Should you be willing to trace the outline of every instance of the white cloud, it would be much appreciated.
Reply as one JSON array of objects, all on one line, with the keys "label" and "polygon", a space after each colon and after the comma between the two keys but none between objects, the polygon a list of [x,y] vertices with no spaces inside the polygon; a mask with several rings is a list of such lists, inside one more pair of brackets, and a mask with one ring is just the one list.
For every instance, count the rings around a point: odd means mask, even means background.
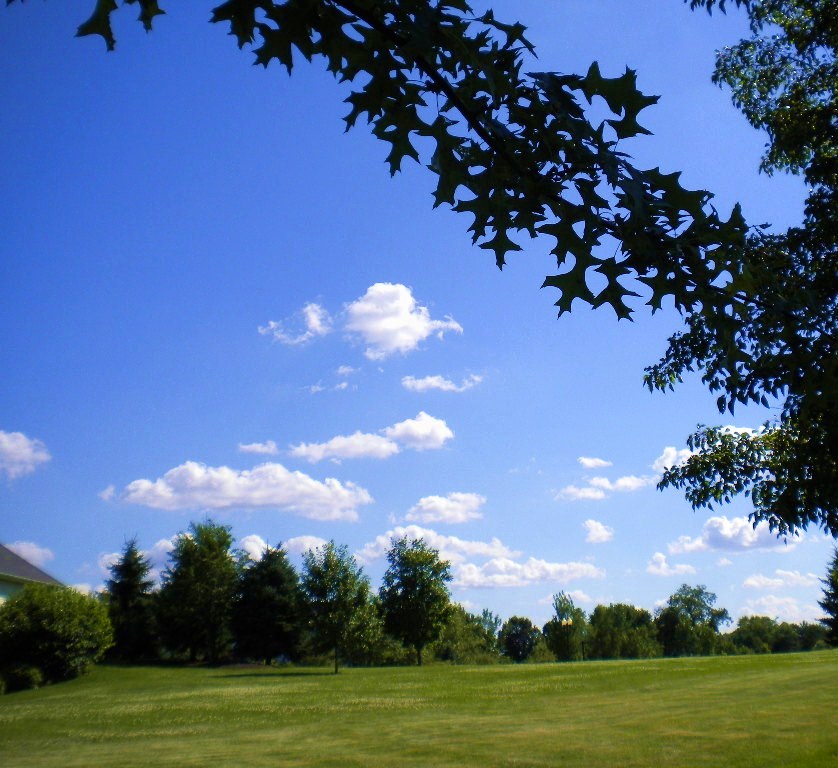
[{"label": "white cloud", "polygon": [[238,543],[239,548],[245,552],[251,560],[256,561],[260,560],[263,554],[266,550],[268,546],[267,542],[260,536],[256,534],[251,534],[241,538]]},{"label": "white cloud", "polygon": [[572,501],[583,500],[600,500],[604,499],[606,495],[604,491],[598,488],[592,487],[580,487],[573,485],[569,485],[559,491],[555,497],[558,500],[568,500]]},{"label": "white cloud", "polygon": [[308,518],[322,520],[357,520],[357,507],[373,502],[368,491],[350,482],[343,483],[331,477],[322,482],[298,471],[290,471],[278,463],[266,463],[249,470],[237,470],[225,466],[211,467],[192,461],[187,461],[156,480],[138,479],[127,485],[122,495],[124,502],[165,510],[249,508],[276,508],[286,510]]},{"label": "white cloud", "polygon": [[673,446],[666,446],[662,453],[653,463],[651,467],[656,473],[661,474],[667,469],[682,463],[694,453],[688,449],[678,449]]},{"label": "white cloud", "polygon": [[453,492],[444,497],[440,496],[429,496],[421,498],[409,511],[406,516],[406,520],[427,523],[441,522],[451,524],[465,523],[470,520],[482,518],[480,507],[487,501],[484,496],[474,493],[467,493]]},{"label": "white cloud", "polygon": [[602,523],[592,519],[588,519],[582,524],[587,533],[586,538],[586,542],[593,543],[604,543],[610,541],[613,537],[614,532],[613,528],[607,526]]},{"label": "white cloud", "polygon": [[345,436],[337,436],[324,443],[303,443],[291,447],[290,452],[292,456],[306,459],[313,464],[327,458],[336,460],[347,459],[369,458],[382,459],[387,458],[399,452],[399,446],[393,441],[383,436],[356,431],[353,435]]},{"label": "white cloud", "polygon": [[340,377],[347,377],[353,374],[358,372],[358,369],[348,365],[340,365],[336,370],[336,374]]},{"label": "white cloud", "polygon": [[725,567],[730,566],[734,563],[729,558],[723,557],[717,560],[716,565],[719,567]]},{"label": "white cloud", "polygon": [[436,390],[447,392],[461,393],[470,389],[482,382],[483,377],[478,375],[472,375],[462,380],[458,386],[454,381],[447,379],[440,375],[433,375],[421,378],[417,378],[413,376],[406,376],[402,378],[401,383],[404,388],[416,392],[424,392],[430,390]]},{"label": "white cloud", "polygon": [[767,523],[761,522],[756,527],[745,517],[728,518],[724,516],[716,516],[708,519],[703,526],[702,533],[699,537],[682,536],[676,541],[668,545],[668,551],[672,554],[711,550],[740,551],[752,549],[770,549],[789,550],[798,544],[803,535],[796,537],[789,537],[787,544],[771,532]]},{"label": "white cloud", "polygon": [[328,543],[326,540],[316,536],[306,535],[294,537],[288,539],[282,543],[283,548],[290,554],[294,554],[301,555],[308,551],[317,549]]},{"label": "white cloud", "polygon": [[332,331],[332,321],[328,312],[318,304],[311,302],[305,305],[296,317],[301,319],[304,330],[291,332],[286,329],[286,322],[280,321],[269,321],[267,325],[258,327],[258,332],[262,335],[271,336],[275,341],[292,346],[303,344],[315,338],[324,336]]},{"label": "white cloud", "polygon": [[612,462],[600,458],[579,456],[578,461],[584,468],[589,469],[604,468],[612,466]]},{"label": "white cloud", "polygon": [[257,442],[245,444],[238,443],[238,452],[253,454],[274,455],[278,454],[278,448],[276,444],[272,439],[261,443]]},{"label": "white cloud", "polygon": [[[581,589],[565,591],[565,593],[574,603],[577,607],[581,604],[590,604],[594,602],[593,598]],[[550,593],[544,597],[539,599],[538,603],[542,605],[552,605],[554,600],[554,593]]]},{"label": "white cloud", "polygon": [[39,567],[43,567],[46,563],[54,558],[54,553],[48,548],[39,546],[35,543],[26,541],[16,541],[5,546],[9,549],[33,565]]},{"label": "white cloud", "polygon": [[682,564],[670,565],[667,561],[666,556],[662,553],[658,552],[653,555],[646,568],[647,573],[659,576],[666,576],[692,574],[696,572],[693,566],[686,564]]},{"label": "white cloud", "polygon": [[346,306],[347,317],[345,327],[347,331],[360,335],[367,347],[365,351],[366,358],[380,360],[396,353],[404,354],[413,350],[430,335],[435,334],[440,338],[448,331],[463,333],[462,327],[450,317],[440,320],[431,319],[428,308],[417,304],[410,288],[402,284],[376,283],[368,288],[364,296]]},{"label": "white cloud", "polygon": [[815,622],[824,615],[817,605],[809,604],[802,604],[793,597],[780,597],[773,595],[766,595],[755,600],[747,601],[741,612],[741,615],[757,615],[770,617],[782,621],[797,623],[804,621]]},{"label": "white cloud", "polygon": [[414,419],[407,419],[383,430],[386,437],[408,447],[418,451],[441,448],[446,441],[453,438],[454,434],[445,421],[431,416],[422,410]]},{"label": "white cloud", "polygon": [[512,558],[519,557],[521,553],[511,550],[498,539],[493,537],[489,542],[459,539],[459,537],[442,535],[433,530],[415,525],[397,526],[363,546],[355,555],[361,562],[370,562],[383,557],[389,548],[393,538],[423,539],[427,545],[439,551],[441,558],[456,564],[462,563],[469,557],[493,557]]},{"label": "white cloud", "polygon": [[0,474],[5,474],[8,479],[13,479],[33,472],[40,465],[50,461],[51,455],[42,441],[34,438],[30,438],[20,432],[6,432],[0,429]]},{"label": "white cloud", "polygon": [[465,563],[457,567],[452,583],[455,586],[465,588],[490,587],[520,587],[543,582],[565,583],[582,578],[601,578],[605,576],[605,571],[589,563],[570,562],[566,563],[555,563],[531,557],[523,563],[507,558],[494,558],[479,566],[472,563]]},{"label": "white cloud", "polygon": [[415,419],[409,419],[381,430],[379,434],[357,432],[348,436],[337,436],[324,443],[303,443],[290,447],[290,454],[295,457],[302,458],[314,463],[327,459],[335,460],[364,458],[385,459],[400,452],[402,446],[414,449],[418,451],[441,448],[447,440],[453,438],[454,434],[445,421],[431,416],[424,412],[420,412]]},{"label": "white cloud", "polygon": [[111,484],[97,494],[99,498],[106,502],[111,501],[114,497],[116,493],[115,485]]},{"label": "white cloud", "polygon": [[611,481],[604,477],[593,477],[588,481],[591,486],[607,491],[614,492],[633,492],[649,486],[654,485],[657,481],[657,477],[647,476],[640,477],[632,475],[620,477],[615,481]]},{"label": "white cloud", "polygon": [[773,578],[762,574],[757,574],[750,576],[744,580],[743,586],[754,589],[774,589],[794,587],[808,587],[817,585],[820,582],[818,576],[812,573],[802,574],[797,571],[792,571],[777,569]]}]

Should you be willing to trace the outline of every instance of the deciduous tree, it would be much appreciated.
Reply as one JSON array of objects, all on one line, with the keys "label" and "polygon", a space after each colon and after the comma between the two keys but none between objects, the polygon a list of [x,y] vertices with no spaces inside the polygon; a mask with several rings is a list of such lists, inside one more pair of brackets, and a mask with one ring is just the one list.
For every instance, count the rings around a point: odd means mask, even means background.
[{"label": "deciduous tree", "polygon": [[588,625],[585,613],[582,609],[576,607],[571,597],[564,592],[553,595],[553,603],[554,615],[544,626],[542,630],[547,646],[558,661],[567,661],[584,659]]},{"label": "deciduous tree", "polygon": [[171,651],[188,651],[191,661],[202,655],[211,664],[218,663],[229,650],[232,636],[230,622],[234,594],[238,576],[237,556],[232,550],[233,541],[230,527],[207,520],[202,523],[191,523],[188,532],[179,535],[169,556],[169,564],[163,574],[158,604],[159,627],[164,642]]},{"label": "deciduous tree", "polygon": [[41,670],[44,680],[51,682],[67,680],[85,673],[91,665],[100,660],[114,640],[106,606],[101,601],[70,588],[41,584],[29,584],[0,607],[0,666],[31,666]]},{"label": "deciduous tree", "polygon": [[388,565],[379,594],[386,631],[414,649],[418,666],[422,665],[422,652],[424,647],[438,638],[449,614],[450,596],[447,585],[451,578],[449,563],[440,559],[438,551],[428,546],[423,539],[411,540],[403,537],[393,540],[387,554]]},{"label": "deciduous tree", "polygon": [[540,630],[527,617],[513,616],[504,623],[499,634],[499,643],[502,653],[516,663],[524,662],[530,657],[541,635]]},{"label": "deciduous tree", "polygon": [[370,606],[370,582],[345,545],[337,546],[333,540],[326,544],[306,553],[304,557],[302,583],[310,626],[316,647],[333,652],[334,670],[338,674],[340,655],[358,641],[359,632],[363,629],[363,622],[358,622]]},{"label": "deciduous tree", "polygon": [[684,584],[668,599],[666,606],[659,611],[655,619],[658,638],[666,656],[707,655],[714,653],[721,625],[729,623],[731,619],[726,609],[715,608],[716,595],[700,585],[694,587]]}]

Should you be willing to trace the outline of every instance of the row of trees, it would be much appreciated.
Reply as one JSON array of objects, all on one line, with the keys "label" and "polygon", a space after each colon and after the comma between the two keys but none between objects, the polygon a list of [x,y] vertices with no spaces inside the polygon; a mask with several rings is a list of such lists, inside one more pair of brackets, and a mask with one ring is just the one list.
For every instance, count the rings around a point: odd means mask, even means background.
[{"label": "row of trees", "polygon": [[[504,623],[488,610],[476,615],[449,601],[450,565],[422,540],[394,539],[387,554],[388,566],[377,594],[347,548],[331,542],[306,554],[299,576],[282,548],[267,547],[256,562],[234,550],[230,528],[209,521],[191,525],[188,532],[179,536],[158,590],[154,590],[147,562],[133,540],[127,543],[120,559],[112,566],[106,596],[115,636],[114,657],[134,661],[161,655],[216,663],[232,657],[270,662],[278,657],[293,661],[329,654],[337,672],[341,660],[353,664],[409,663],[411,656],[421,665],[426,651],[435,659],[463,663],[486,663],[506,658],[514,661],[640,658],[725,653],[807,650],[838,640],[834,625],[780,623],[765,617],[743,617],[734,631],[723,635],[721,629],[732,620],[725,609],[716,607],[716,595],[701,586],[682,585],[655,614],[628,604],[598,605],[588,616],[565,592],[554,596],[552,618],[540,629],[526,617],[514,616]],[[826,582],[824,608],[831,617],[838,614],[829,601],[838,599],[838,583]],[[838,580],[835,561],[829,573]]]},{"label": "row of trees", "polygon": [[496,663],[504,659],[515,662],[800,651],[838,644],[838,548],[834,553],[824,585],[824,625],[779,623],[767,617],[742,617],[734,631],[723,635],[719,629],[731,621],[727,611],[715,606],[716,596],[702,586],[682,585],[655,614],[628,604],[599,605],[588,615],[564,592],[554,596],[552,618],[540,629],[526,617],[514,616],[505,622],[486,609],[478,615],[450,602],[447,585],[451,578],[449,564],[421,540],[395,539],[387,553],[388,567],[377,594],[347,548],[331,542],[306,554],[299,576],[281,548],[267,547],[256,562],[233,549],[230,529],[207,520],[179,536],[158,590],[150,576],[150,565],[133,540],[128,542],[111,572],[106,591],[95,598],[69,588],[32,584],[0,607],[0,690],[16,690],[78,676],[110,650],[113,659],[132,662],[159,659],[217,662],[229,659],[271,661],[278,658],[309,663],[330,656],[337,673],[340,661],[357,665],[422,663],[423,656],[454,663]]},{"label": "row of trees", "polygon": [[387,554],[388,566],[381,589],[374,595],[369,580],[346,547],[330,542],[305,554],[302,573],[298,575],[282,548],[267,547],[256,562],[234,549],[230,528],[209,521],[191,525],[188,532],[178,536],[158,591],[149,576],[150,566],[133,540],[127,543],[118,561],[112,567],[105,594],[115,635],[114,656],[128,661],[166,655],[216,663],[232,656],[269,662],[278,657],[295,660],[314,654],[330,653],[337,673],[341,659],[354,663],[401,661],[407,648],[421,665],[424,648],[439,638],[452,610],[447,585],[451,578],[449,565],[421,540],[394,539]]}]

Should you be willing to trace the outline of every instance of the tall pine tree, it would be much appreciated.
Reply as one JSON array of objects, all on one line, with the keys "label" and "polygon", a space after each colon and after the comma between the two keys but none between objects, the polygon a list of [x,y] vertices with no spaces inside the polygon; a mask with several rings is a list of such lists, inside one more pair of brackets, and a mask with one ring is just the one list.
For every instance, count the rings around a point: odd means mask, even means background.
[{"label": "tall pine tree", "polygon": [[158,654],[151,601],[152,597],[153,580],[149,578],[150,564],[138,547],[136,537],[125,543],[120,557],[110,568],[111,577],[106,583],[109,615],[114,632],[114,644],[110,655],[123,661],[136,661],[153,658]]},{"label": "tall pine tree", "polygon": [[829,566],[826,578],[822,579],[824,598],[818,602],[825,613],[825,617],[821,621],[827,628],[827,641],[834,646],[838,646],[838,546],[833,551],[832,559]]}]

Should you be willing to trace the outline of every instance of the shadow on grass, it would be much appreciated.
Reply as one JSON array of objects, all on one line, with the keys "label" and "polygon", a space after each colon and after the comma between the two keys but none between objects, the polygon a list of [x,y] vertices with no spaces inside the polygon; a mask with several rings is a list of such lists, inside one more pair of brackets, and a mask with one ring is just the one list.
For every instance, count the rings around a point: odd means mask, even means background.
[{"label": "shadow on grass", "polygon": [[303,671],[267,670],[261,672],[247,672],[243,671],[239,672],[228,672],[217,675],[217,677],[234,678],[257,678],[272,677],[317,678],[327,676],[335,677],[334,672],[329,670]]}]

